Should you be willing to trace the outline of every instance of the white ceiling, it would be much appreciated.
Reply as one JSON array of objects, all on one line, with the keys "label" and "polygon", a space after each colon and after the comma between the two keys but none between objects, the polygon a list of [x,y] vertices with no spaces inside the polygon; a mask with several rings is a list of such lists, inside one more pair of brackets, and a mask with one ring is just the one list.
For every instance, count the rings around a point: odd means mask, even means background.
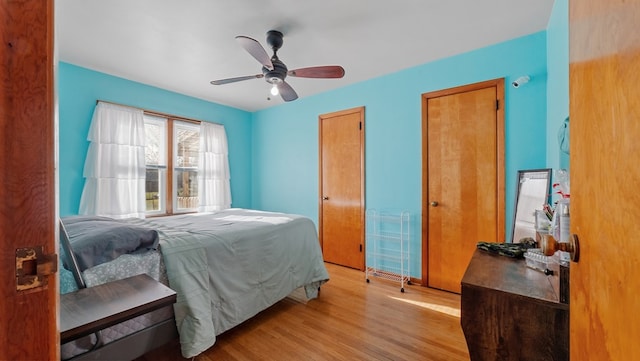
[{"label": "white ceiling", "polygon": [[371,0],[325,0],[319,1],[275,0],[56,0],[56,28],[59,60],[120,77],[214,102],[250,111],[254,111],[283,103],[281,98],[267,100],[270,88],[263,78],[218,86],[210,85],[211,80],[261,73],[261,65],[236,43],[235,36],[244,35],[257,39],[271,56],[264,34],[272,28],[284,32],[284,45],[278,52],[279,58],[291,69],[322,65],[342,65],[347,72],[343,79],[323,79],[287,78],[287,82],[295,89],[301,98],[525,35],[546,29],[554,0],[405,0],[393,1]]}]

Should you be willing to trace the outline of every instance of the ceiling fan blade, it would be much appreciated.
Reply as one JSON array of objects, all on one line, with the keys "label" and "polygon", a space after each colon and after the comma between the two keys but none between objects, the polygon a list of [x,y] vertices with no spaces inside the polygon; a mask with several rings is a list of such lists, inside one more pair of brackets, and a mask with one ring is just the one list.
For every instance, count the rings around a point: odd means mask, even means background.
[{"label": "ceiling fan blade", "polygon": [[262,78],[265,76],[262,74],[258,74],[254,75],[246,76],[216,80],[209,82],[213,85],[221,85],[245,80]]},{"label": "ceiling fan blade", "polygon": [[265,50],[258,41],[249,37],[243,36],[236,36],[236,39],[244,49],[266,68],[272,71],[274,68],[270,57]]},{"label": "ceiling fan blade", "polygon": [[280,94],[284,101],[288,102],[291,101],[295,100],[299,97],[295,91],[289,84],[284,81],[282,81],[282,82],[278,84],[278,89]]},{"label": "ceiling fan blade", "polygon": [[341,78],[345,75],[345,70],[340,66],[318,66],[316,67],[311,67],[296,69],[288,71],[287,75],[296,77],[315,78]]}]

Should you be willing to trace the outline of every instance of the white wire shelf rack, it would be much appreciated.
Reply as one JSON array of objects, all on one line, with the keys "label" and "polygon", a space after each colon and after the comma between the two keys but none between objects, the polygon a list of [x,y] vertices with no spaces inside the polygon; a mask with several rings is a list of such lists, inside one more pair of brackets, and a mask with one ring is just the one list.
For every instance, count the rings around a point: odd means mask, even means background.
[{"label": "white wire shelf rack", "polygon": [[400,283],[400,291],[405,292],[404,285],[410,283],[410,255],[409,248],[411,216],[409,212],[403,211],[378,211],[370,208],[366,213],[366,243],[367,247],[366,268],[366,283],[370,282],[371,277],[376,277]]}]

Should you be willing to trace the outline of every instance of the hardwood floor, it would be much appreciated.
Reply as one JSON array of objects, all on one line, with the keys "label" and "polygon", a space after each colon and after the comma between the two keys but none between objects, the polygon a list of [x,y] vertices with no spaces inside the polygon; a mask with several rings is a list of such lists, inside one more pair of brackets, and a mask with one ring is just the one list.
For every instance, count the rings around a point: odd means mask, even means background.
[{"label": "hardwood floor", "polygon": [[[460,295],[413,285],[405,286],[405,293],[401,293],[399,284],[374,277],[366,284],[363,272],[331,264],[326,264],[331,280],[322,287],[319,298],[305,302],[294,296],[283,300],[237,327],[218,336],[214,346],[194,359],[198,361],[239,360],[462,360],[470,359],[460,324]],[[141,357],[137,361],[183,360],[177,340]]]}]

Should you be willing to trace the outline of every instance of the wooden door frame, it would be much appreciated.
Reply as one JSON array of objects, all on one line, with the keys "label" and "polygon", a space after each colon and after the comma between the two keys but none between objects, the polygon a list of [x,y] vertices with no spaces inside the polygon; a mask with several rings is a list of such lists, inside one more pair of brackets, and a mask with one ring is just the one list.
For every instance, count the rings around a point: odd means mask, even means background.
[{"label": "wooden door frame", "polygon": [[505,138],[504,87],[504,78],[501,78],[435,91],[422,94],[422,214],[422,278],[421,283],[424,287],[428,285],[428,261],[429,257],[428,250],[429,243],[428,236],[429,226],[428,187],[429,176],[428,171],[428,100],[434,98],[472,91],[486,88],[495,87],[496,89],[497,108],[496,112],[497,132],[497,157],[496,161],[497,169],[497,213],[498,217],[497,224],[497,233],[498,239],[504,242],[505,236]]},{"label": "wooden door frame", "polygon": [[318,116],[318,138],[319,160],[318,164],[319,170],[318,187],[318,217],[319,239],[321,250],[323,250],[323,185],[322,140],[322,123],[325,118],[331,118],[353,113],[360,113],[360,121],[362,125],[362,129],[360,133],[360,155],[361,199],[361,224],[363,225],[361,235],[361,243],[363,246],[362,258],[363,256],[363,263],[366,267],[365,221],[365,137],[365,107],[363,106],[322,114]]},{"label": "wooden door frame", "polygon": [[56,73],[57,67],[54,45],[54,0],[49,0],[0,1],[0,34],[3,50],[0,54],[0,75],[2,83],[0,90],[0,133],[3,151],[0,157],[0,245],[0,270],[2,275],[0,313],[0,359],[27,359],[60,360],[60,344],[58,320],[59,304],[59,283],[57,273],[42,276],[42,285],[35,288],[18,290],[17,249],[42,247],[43,255],[55,255],[58,249],[57,232],[57,145],[56,141],[57,121]]}]

